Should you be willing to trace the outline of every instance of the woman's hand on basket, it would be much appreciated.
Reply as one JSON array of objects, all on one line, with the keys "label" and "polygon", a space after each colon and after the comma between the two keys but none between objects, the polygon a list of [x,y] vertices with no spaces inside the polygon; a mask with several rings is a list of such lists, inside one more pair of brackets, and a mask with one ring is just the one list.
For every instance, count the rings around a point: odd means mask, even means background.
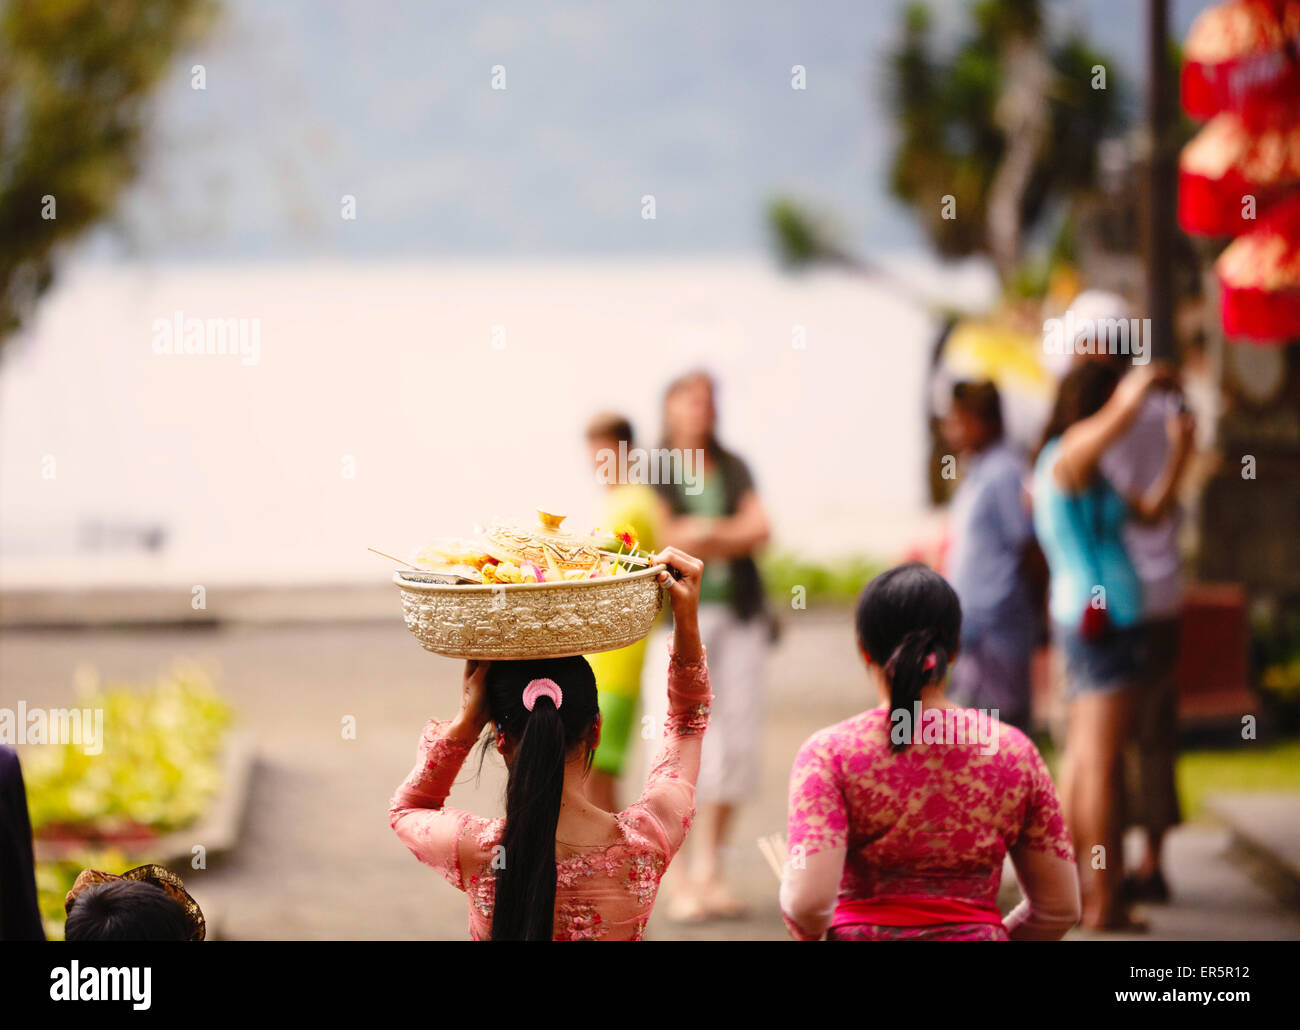
[{"label": "woman's hand on basket", "polygon": [[[699,652],[698,611],[703,564],[700,560],[675,547],[667,547],[653,557],[654,562],[668,565],[669,569],[659,574],[658,581],[668,594],[674,618],[674,652],[686,658],[693,658]],[[670,570],[675,570],[678,575],[674,576]]]},{"label": "woman's hand on basket", "polygon": [[490,719],[485,686],[486,676],[491,663],[487,661],[471,660],[466,662],[463,678],[461,705],[453,726],[454,734],[465,739],[476,738]]},{"label": "woman's hand on basket", "polygon": [[[668,593],[675,616],[680,612],[698,608],[703,562],[677,547],[667,547],[650,558],[653,563],[668,565],[668,569],[659,574],[658,581]],[[676,570],[677,576],[673,575],[672,570]]]}]

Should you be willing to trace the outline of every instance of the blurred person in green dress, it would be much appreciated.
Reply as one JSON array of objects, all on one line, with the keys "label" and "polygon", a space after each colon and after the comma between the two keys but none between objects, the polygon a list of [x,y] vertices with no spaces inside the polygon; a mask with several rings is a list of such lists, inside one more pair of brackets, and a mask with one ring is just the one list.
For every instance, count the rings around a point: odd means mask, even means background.
[{"label": "blurred person in green dress", "polygon": [[[741,916],[747,908],[727,887],[723,866],[738,807],[756,798],[759,790],[766,665],[773,632],[755,556],[770,538],[769,520],[746,462],[718,443],[715,383],[707,373],[694,370],[670,384],[664,399],[664,443],[659,452],[661,472],[664,454],[679,462],[681,475],[659,478],[654,487],[669,510],[659,543],[688,548],[704,561],[699,610],[700,633],[707,652],[714,695],[709,736],[703,747],[697,791],[698,814],[690,841],[691,863],[671,892],[668,915],[682,923]],[[652,635],[646,667],[647,682],[667,673],[667,636],[662,630]],[[662,726],[662,701],[647,693],[647,713],[653,726]]]}]

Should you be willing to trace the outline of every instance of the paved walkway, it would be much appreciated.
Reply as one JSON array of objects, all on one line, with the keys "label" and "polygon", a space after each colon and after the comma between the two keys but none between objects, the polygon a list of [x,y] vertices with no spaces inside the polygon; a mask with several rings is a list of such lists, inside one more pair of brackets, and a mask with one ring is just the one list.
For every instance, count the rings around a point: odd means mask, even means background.
[{"label": "paved walkway", "polygon": [[[66,705],[75,666],[91,662],[107,679],[148,681],[175,657],[195,658],[209,665],[258,742],[259,753],[243,840],[236,853],[202,871],[179,870],[227,938],[376,939],[465,938],[466,916],[464,898],[413,859],[388,828],[386,801],[412,764],[420,728],[430,715],[451,716],[458,701],[460,665],[422,652],[395,616],[391,622],[108,632],[8,631],[0,639],[0,704]],[[788,617],[785,638],[774,658],[766,728],[763,794],[740,818],[730,869],[735,891],[754,906],[750,918],[700,927],[678,928],[656,914],[649,929],[655,938],[785,939],[776,904],[776,882],[754,843],[759,835],[784,830],[786,777],[794,751],[812,730],[845,717],[867,704],[867,686],[858,669],[847,615],[804,611]],[[1175,904],[1150,911],[1153,937],[1172,939],[1300,938],[1300,915],[1283,909],[1226,855],[1227,833],[1205,824],[1181,829],[1169,842]],[[503,771],[493,756],[476,785],[470,772],[452,794],[452,804],[499,813]],[[342,740],[341,720],[354,715],[358,739]]]}]

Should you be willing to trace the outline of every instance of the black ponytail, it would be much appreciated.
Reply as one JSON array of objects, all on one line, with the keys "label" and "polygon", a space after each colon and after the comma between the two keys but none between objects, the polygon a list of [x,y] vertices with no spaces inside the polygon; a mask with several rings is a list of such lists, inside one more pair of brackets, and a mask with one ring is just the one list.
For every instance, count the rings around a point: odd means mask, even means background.
[{"label": "black ponytail", "polygon": [[[915,562],[896,567],[874,578],[863,590],[857,606],[856,622],[859,644],[872,660],[880,666],[890,691],[891,721],[905,711],[908,725],[912,725],[914,707],[925,687],[943,681],[950,659],[956,654],[960,635],[961,611],[958,597],[946,580],[925,565]],[[917,729],[913,725],[913,732],[893,741],[894,751],[904,750]]]},{"label": "black ponytail", "polygon": [[[540,661],[493,662],[485,686],[492,718],[513,746],[506,793],[506,814],[502,851],[494,862],[495,894],[492,927],[492,940],[552,940],[556,889],[555,834],[560,810],[566,759],[576,746],[586,741],[589,750],[598,711],[594,674],[585,659],[578,657]],[[558,710],[550,696],[538,696],[532,711],[524,707],[522,695],[529,682],[544,678],[553,680],[561,689],[562,701]]]}]

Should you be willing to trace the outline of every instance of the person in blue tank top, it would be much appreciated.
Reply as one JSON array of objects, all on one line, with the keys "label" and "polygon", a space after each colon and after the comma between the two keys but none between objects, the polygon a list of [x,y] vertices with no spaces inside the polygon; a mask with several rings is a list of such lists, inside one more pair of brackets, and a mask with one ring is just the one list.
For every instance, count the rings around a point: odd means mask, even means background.
[{"label": "person in blue tank top", "polygon": [[1137,926],[1120,895],[1123,867],[1119,812],[1122,751],[1131,731],[1141,670],[1139,646],[1143,604],[1141,582],[1124,545],[1123,529],[1130,520],[1157,523],[1168,512],[1191,447],[1194,424],[1186,413],[1172,416],[1167,427],[1171,445],[1163,472],[1145,492],[1126,497],[1099,471],[1103,455],[1125,435],[1151,391],[1174,386],[1169,371],[1149,363],[1122,374],[1112,365],[1089,361],[1076,366],[1063,378],[1035,463],[1033,478],[1034,527],[1050,571],[1049,613],[1053,639],[1064,658],[1069,722],[1061,780],[1062,802],[1079,861],[1084,926],[1095,930]]}]

